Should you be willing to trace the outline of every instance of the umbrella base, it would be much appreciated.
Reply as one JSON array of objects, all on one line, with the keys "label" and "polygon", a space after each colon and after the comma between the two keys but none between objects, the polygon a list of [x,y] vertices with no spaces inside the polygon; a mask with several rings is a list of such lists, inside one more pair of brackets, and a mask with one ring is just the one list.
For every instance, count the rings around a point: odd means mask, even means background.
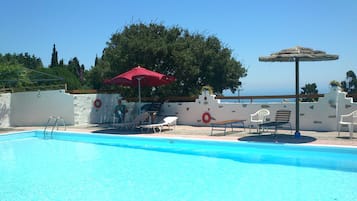
[{"label": "umbrella base", "polygon": [[301,133],[299,131],[295,131],[294,137],[296,138],[300,138],[301,137]]}]

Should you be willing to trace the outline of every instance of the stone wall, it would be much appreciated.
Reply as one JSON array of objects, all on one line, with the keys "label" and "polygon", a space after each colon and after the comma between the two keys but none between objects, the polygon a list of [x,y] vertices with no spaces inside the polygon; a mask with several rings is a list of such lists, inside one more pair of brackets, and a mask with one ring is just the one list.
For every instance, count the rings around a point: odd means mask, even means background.
[{"label": "stone wall", "polygon": [[1,94],[0,95],[0,128],[5,127],[9,127],[10,125],[10,111],[11,97],[11,93],[3,93]]}]

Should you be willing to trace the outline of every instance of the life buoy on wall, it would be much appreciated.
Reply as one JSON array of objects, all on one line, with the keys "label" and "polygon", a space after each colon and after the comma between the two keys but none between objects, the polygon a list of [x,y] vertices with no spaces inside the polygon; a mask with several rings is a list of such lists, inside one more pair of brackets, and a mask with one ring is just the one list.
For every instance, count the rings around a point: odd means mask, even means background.
[{"label": "life buoy on wall", "polygon": [[211,117],[210,113],[208,112],[206,112],[202,114],[202,122],[206,123],[206,124],[210,122],[212,118]]},{"label": "life buoy on wall", "polygon": [[102,105],[102,103],[100,99],[96,99],[93,104],[94,104],[95,109],[96,108],[100,108]]}]

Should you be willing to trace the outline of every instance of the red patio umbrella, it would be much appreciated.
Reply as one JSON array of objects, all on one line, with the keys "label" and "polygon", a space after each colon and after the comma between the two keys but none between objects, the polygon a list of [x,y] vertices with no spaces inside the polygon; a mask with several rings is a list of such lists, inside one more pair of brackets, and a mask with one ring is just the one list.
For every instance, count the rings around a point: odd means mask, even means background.
[{"label": "red patio umbrella", "polygon": [[173,76],[170,76],[166,75],[153,71],[152,71],[140,66],[137,66],[126,72],[116,76],[113,78],[109,80],[105,81],[105,83],[110,84],[114,84],[126,86],[131,86],[138,87],[139,99],[139,106],[141,103],[141,86],[159,86],[169,84],[176,80]]}]

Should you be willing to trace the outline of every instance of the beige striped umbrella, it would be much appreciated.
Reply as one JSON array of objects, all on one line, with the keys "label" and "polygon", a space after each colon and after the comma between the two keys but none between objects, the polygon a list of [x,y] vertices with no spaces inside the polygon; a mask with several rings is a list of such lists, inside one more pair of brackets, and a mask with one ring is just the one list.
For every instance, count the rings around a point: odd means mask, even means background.
[{"label": "beige striped umbrella", "polygon": [[298,46],[295,47],[291,48],[282,50],[278,52],[274,53],[269,56],[263,57],[259,57],[259,61],[266,62],[295,62],[295,79],[296,83],[295,88],[296,94],[295,92],[296,114],[296,127],[295,136],[296,138],[300,137],[299,124],[299,62],[302,61],[318,61],[337,60],[339,55],[335,55],[327,54],[324,51],[314,50],[310,48],[306,48]]}]

